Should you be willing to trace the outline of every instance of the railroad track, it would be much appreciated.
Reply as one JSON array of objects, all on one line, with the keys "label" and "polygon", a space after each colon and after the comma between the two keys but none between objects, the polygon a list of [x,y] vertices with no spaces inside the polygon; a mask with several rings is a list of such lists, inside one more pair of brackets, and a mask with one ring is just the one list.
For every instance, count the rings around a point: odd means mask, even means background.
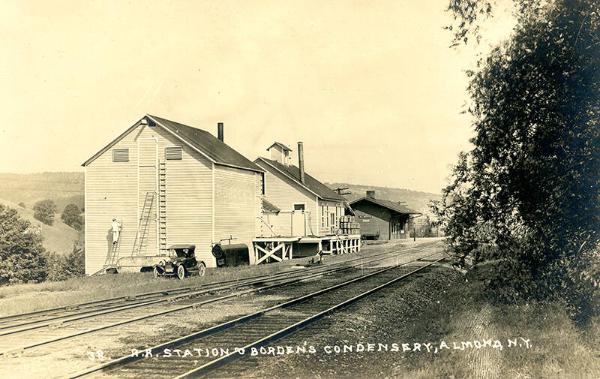
[{"label": "railroad track", "polygon": [[[12,327],[7,326],[4,330],[0,330],[0,356],[18,355],[28,350],[64,341],[97,332],[119,327],[126,327],[133,323],[161,317],[176,312],[180,312],[219,302],[225,301],[239,296],[272,290],[317,278],[327,276],[343,271],[350,271],[360,265],[368,265],[395,258],[399,255],[388,252],[371,256],[367,262],[361,257],[336,264],[295,273],[283,273],[269,277],[253,278],[249,281],[229,285],[212,287],[201,291],[174,295],[166,298],[169,302],[165,303],[165,298],[157,300],[148,300],[137,303],[105,308],[73,316],[70,310],[66,315],[46,314],[46,319],[23,326],[23,322]],[[253,284],[260,284],[248,289],[223,295],[216,295],[212,294],[218,289],[225,290],[247,286]],[[101,319],[92,327],[76,322],[86,320],[93,317]],[[139,310],[142,306],[148,313],[140,314]],[[302,287],[309,291],[311,287],[303,283]],[[10,336],[18,336],[18,344],[13,340]],[[409,249],[399,252],[403,255],[413,249]],[[339,281],[341,278],[330,278],[329,281]],[[193,297],[204,295],[198,300]],[[160,327],[160,319],[155,323]]]},{"label": "railroad track", "polygon": [[[187,378],[203,376],[243,357],[250,352],[252,348],[261,348],[283,338],[331,313],[394,284],[413,276],[445,258],[441,257],[425,262],[415,260],[399,266],[383,268],[309,293],[297,296],[290,300],[210,327],[152,347],[137,347],[143,354],[122,356],[94,367],[72,374],[69,378],[77,378],[102,375],[123,378],[141,378],[154,377]],[[213,354],[215,348],[218,353]]]},{"label": "railroad track", "polygon": [[[31,312],[27,313],[0,317],[0,336],[13,334],[15,329],[22,331],[53,325],[65,320],[77,320],[92,317],[98,314],[102,314],[106,311],[116,312],[141,306],[147,305],[166,300],[183,298],[189,296],[199,296],[220,291],[226,291],[268,282],[273,282],[279,279],[293,276],[302,275],[302,273],[285,271],[276,274],[256,276],[242,279],[235,279],[206,284],[198,286],[192,286],[166,290],[143,293],[132,296],[118,297]],[[400,252],[399,251],[380,253],[365,257],[364,256],[325,266],[318,266],[304,270],[304,273],[322,271],[327,272],[327,270],[361,260],[367,260],[367,263],[380,257]],[[408,252],[416,247],[403,250]]]}]

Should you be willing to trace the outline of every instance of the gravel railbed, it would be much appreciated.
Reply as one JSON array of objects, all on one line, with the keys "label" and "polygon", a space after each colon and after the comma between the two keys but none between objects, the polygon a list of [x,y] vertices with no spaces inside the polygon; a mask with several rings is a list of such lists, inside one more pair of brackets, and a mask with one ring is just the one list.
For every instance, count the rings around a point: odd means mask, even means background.
[{"label": "gravel railbed", "polygon": [[[286,354],[264,355],[259,358],[247,358],[209,376],[228,377],[287,378],[352,378],[375,377],[402,377],[402,369],[415,369],[413,359],[418,358],[421,365],[428,355],[433,362],[435,355],[416,352],[402,353],[401,343],[424,343],[440,338],[447,332],[442,317],[435,311],[445,309],[451,304],[444,304],[446,291],[464,280],[459,273],[446,267],[434,267],[407,282],[401,282],[375,295],[365,299],[318,322],[284,339],[274,343],[272,347],[282,347],[289,350]],[[336,346],[342,349],[351,347],[353,351],[335,353]],[[393,351],[392,343],[400,345],[400,351]],[[374,351],[367,351],[370,343]],[[359,352],[360,346],[364,347],[365,351]],[[387,352],[384,347],[377,344],[387,345]]]}]

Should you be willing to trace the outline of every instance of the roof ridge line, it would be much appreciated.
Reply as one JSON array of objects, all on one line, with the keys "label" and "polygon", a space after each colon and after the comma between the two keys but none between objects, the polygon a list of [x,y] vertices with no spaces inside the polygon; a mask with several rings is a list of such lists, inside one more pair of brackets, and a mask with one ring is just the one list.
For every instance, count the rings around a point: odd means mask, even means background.
[{"label": "roof ridge line", "polygon": [[[273,164],[275,163],[281,165],[282,164],[274,160],[269,159],[264,157],[258,157],[257,160],[261,160],[268,165],[306,190],[324,200],[337,201],[343,201],[347,200],[340,196],[339,194],[337,198],[326,196],[328,195],[319,194],[317,189],[311,189],[306,183],[302,183],[300,180],[284,170],[282,170],[278,167]],[[304,175],[317,183],[324,188],[332,192],[332,194],[336,195],[333,189],[330,188],[319,180],[307,173]],[[289,165],[299,170],[298,166],[291,164]]]}]

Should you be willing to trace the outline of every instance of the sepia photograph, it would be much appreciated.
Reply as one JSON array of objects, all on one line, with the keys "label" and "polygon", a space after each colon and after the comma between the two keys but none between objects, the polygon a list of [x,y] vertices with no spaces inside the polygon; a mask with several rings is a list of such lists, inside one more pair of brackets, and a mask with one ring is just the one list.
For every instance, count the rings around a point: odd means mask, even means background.
[{"label": "sepia photograph", "polygon": [[590,0],[0,0],[0,96],[5,114],[0,131],[0,378],[166,378],[399,379],[600,378],[600,1]]}]

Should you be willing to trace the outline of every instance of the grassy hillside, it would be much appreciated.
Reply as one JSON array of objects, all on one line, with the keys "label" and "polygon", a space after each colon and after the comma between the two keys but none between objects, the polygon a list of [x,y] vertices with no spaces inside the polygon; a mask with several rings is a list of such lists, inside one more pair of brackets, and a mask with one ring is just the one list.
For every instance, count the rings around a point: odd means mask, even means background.
[{"label": "grassy hillside", "polygon": [[16,204],[21,202],[25,203],[27,209],[31,209],[34,203],[40,200],[49,199],[53,200],[57,205],[58,211],[61,212],[67,204],[73,203],[82,208],[84,204],[84,176],[83,172],[58,172],[48,173],[24,174],[0,174],[0,199],[4,199]]},{"label": "grassy hillside", "polygon": [[57,214],[53,226],[44,225],[33,217],[33,212],[31,209],[23,208],[8,200],[0,199],[0,203],[16,210],[22,218],[31,222],[36,227],[41,227],[42,235],[44,239],[43,244],[45,248],[49,251],[55,252],[59,254],[66,254],[72,251],[74,242],[79,239],[79,232],[63,223],[60,219],[60,214]]},{"label": "grassy hillside", "polygon": [[373,186],[342,183],[327,183],[328,186],[332,188],[350,188],[346,191],[351,193],[345,197],[350,201],[352,201],[365,196],[367,190],[373,190],[376,192],[375,197],[378,198],[393,201],[404,201],[409,208],[425,214],[430,214],[429,205],[430,201],[440,199],[442,195],[438,194],[410,190],[408,189],[383,187]]}]

